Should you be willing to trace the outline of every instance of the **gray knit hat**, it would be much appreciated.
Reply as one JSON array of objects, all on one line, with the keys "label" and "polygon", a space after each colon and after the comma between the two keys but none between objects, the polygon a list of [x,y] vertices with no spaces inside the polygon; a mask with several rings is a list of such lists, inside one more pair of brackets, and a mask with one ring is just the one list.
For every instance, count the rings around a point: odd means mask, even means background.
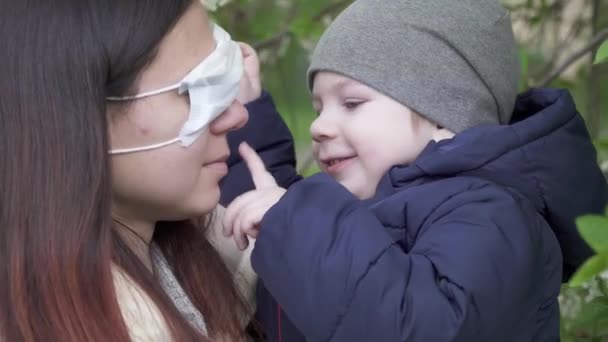
[{"label": "gray knit hat", "polygon": [[313,54],[308,74],[309,87],[312,88],[315,73],[319,71],[332,71],[359,81],[394,99],[436,123],[457,133],[480,124],[509,122],[517,93],[519,74],[518,56],[508,12],[500,5],[498,0],[357,0],[336,18],[321,38]]}]

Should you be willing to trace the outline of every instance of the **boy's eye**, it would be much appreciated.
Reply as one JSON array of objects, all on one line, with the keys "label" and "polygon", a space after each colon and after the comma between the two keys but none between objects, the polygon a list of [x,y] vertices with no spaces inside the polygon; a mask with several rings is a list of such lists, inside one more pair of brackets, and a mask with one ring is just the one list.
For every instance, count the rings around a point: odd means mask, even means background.
[{"label": "boy's eye", "polygon": [[350,110],[354,110],[355,109],[360,105],[364,103],[364,101],[360,100],[346,100],[343,105],[346,109]]}]

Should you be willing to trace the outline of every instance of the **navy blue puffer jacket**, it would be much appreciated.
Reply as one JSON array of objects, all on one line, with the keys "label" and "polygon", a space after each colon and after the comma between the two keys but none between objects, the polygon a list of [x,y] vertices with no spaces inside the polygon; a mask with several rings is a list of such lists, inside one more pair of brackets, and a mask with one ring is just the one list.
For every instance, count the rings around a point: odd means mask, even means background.
[{"label": "navy blue puffer jacket", "polygon": [[[360,201],[328,176],[321,174],[292,184],[285,196],[265,215],[252,257],[253,266],[271,295],[279,302],[285,315],[275,311],[260,314],[269,333],[268,340],[299,341],[304,337],[310,341],[559,341],[559,312],[557,298],[561,284],[592,252],[577,233],[573,220],[582,214],[603,212],[607,197],[606,182],[597,165],[596,154],[583,122],[566,90],[531,90],[518,98],[511,125],[477,127],[459,134],[453,139],[430,144],[412,165],[394,167],[383,178],[373,199]],[[283,331],[273,332],[280,320]],[[266,311],[276,309],[261,302]]]}]

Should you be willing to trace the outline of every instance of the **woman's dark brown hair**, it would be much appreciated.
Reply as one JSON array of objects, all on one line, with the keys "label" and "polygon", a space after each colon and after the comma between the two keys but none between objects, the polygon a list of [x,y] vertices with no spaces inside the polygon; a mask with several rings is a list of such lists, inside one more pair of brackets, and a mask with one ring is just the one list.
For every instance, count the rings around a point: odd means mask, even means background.
[{"label": "woman's dark brown hair", "polygon": [[[137,76],[151,62],[162,39],[192,4],[193,0],[0,0],[0,341],[129,341],[128,329],[117,303],[111,265],[117,265],[139,285],[161,310],[175,341],[205,340],[179,313],[150,273],[112,229],[110,164],[105,97],[132,93]],[[211,335],[222,335],[232,340],[241,339],[243,330],[240,323],[246,308],[225,265],[195,222],[158,223],[154,239],[166,256],[191,300],[204,316]]]}]

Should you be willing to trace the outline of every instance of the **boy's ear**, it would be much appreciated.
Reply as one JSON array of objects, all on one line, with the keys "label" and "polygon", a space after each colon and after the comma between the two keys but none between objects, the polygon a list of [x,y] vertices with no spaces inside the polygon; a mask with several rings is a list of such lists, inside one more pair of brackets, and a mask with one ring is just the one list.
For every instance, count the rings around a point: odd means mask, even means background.
[{"label": "boy's ear", "polygon": [[432,138],[435,142],[439,142],[439,141],[453,138],[455,135],[455,133],[448,129],[443,127],[440,125],[436,125],[436,129],[433,131]]}]

